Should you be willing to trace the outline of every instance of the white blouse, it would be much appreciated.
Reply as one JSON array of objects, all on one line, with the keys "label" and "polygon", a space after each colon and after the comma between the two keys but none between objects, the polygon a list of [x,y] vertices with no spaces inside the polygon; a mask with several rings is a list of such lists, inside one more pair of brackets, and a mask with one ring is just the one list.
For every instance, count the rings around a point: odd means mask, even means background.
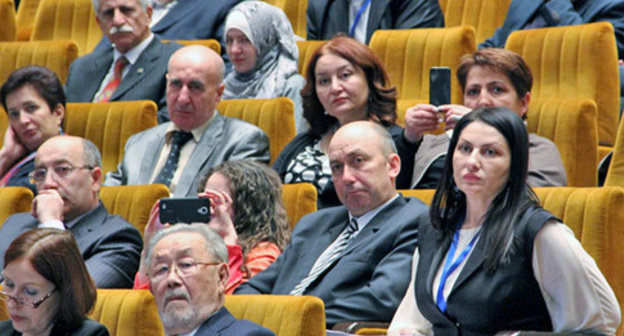
[{"label": "white blouse", "polygon": [[[620,323],[621,313],[617,298],[591,256],[586,252],[569,227],[556,221],[549,221],[537,234],[534,243],[532,262],[533,271],[546,304],[552,323],[554,332],[573,331],[588,331],[611,335],[615,333]],[[417,306],[414,289],[414,280],[419,258],[418,249],[415,250],[412,266],[412,280],[404,297],[389,327],[388,336],[433,335],[432,325],[420,312]],[[457,250],[461,251],[476,233],[476,229],[461,229]],[[444,291],[444,298],[448,296],[458,275],[469,257],[449,276]],[[434,281],[434,302],[438,286],[441,272],[441,267]]]}]

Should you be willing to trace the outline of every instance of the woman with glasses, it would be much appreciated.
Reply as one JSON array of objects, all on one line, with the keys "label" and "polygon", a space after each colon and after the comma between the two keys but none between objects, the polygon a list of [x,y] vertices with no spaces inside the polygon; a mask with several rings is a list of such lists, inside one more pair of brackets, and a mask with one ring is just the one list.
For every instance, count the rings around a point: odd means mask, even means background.
[{"label": "woman with glasses", "polygon": [[79,335],[84,336],[99,335],[109,335],[106,327],[87,318],[86,314],[92,309],[97,295],[95,285],[87,270],[75,240],[70,232],[54,229],[36,229],[25,232],[13,241],[4,255],[4,269],[2,273],[0,297],[6,304],[10,320],[0,322],[0,335],[46,336],[51,335]]},{"label": "woman with glasses", "polygon": [[30,188],[36,195],[36,188],[29,180],[28,174],[33,170],[35,153],[39,146],[48,139],[61,133],[61,125],[65,112],[65,96],[61,82],[55,73],[45,67],[37,66],[27,66],[14,71],[0,89],[0,101],[8,116],[9,126],[5,132],[3,145],[0,149],[0,186],[24,186]]}]

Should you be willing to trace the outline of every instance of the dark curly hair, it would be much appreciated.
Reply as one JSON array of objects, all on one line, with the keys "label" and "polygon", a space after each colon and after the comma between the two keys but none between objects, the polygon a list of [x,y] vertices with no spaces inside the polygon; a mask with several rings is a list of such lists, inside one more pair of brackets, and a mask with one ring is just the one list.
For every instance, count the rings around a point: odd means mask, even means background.
[{"label": "dark curly hair", "polygon": [[232,193],[234,216],[233,222],[238,236],[238,242],[241,247],[244,256],[260,242],[267,241],[274,243],[282,250],[286,247],[289,235],[287,220],[287,214],[282,199],[282,190],[281,181],[277,173],[265,164],[249,160],[228,161],[210,169],[199,183],[198,192],[203,192],[209,177],[215,173],[219,173],[229,180],[229,187]]},{"label": "dark curly hair", "polygon": [[6,99],[8,95],[27,85],[31,85],[41,96],[45,100],[51,111],[59,104],[65,107],[66,103],[66,99],[63,87],[57,75],[48,68],[36,65],[32,65],[16,69],[7,79],[0,89],[0,100],[5,110],[8,110],[6,104]]},{"label": "dark curly hair", "polygon": [[368,110],[367,108],[368,119],[379,123],[386,127],[393,125],[396,119],[396,101],[397,95],[396,88],[390,86],[387,74],[380,60],[369,47],[352,38],[339,34],[326,43],[319,47],[311,57],[306,73],[306,83],[301,92],[304,110],[303,115],[310,124],[310,133],[317,136],[325,134],[330,128],[338,123],[337,118],[324,114],[325,110],[318,98],[316,91],[315,69],[318,61],[322,56],[330,54],[342,57],[364,72],[369,87]]}]

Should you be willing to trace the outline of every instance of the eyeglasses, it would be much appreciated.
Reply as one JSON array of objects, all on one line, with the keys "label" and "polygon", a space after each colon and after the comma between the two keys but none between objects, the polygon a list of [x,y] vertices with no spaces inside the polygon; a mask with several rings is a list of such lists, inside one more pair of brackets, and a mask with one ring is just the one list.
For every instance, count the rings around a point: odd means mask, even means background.
[{"label": "eyeglasses", "polygon": [[200,262],[192,260],[180,260],[172,264],[158,264],[149,271],[148,272],[148,276],[153,280],[159,281],[167,278],[172,270],[175,269],[176,273],[179,277],[183,277],[190,276],[196,274],[199,270],[199,266],[214,266],[222,264],[221,262]]},{"label": "eyeglasses", "polygon": [[[94,168],[90,166],[79,166],[75,167],[69,164],[63,164],[61,165],[57,165],[51,168],[53,178],[63,179],[70,175],[74,170],[79,169],[88,169],[90,170]],[[29,174],[29,180],[31,184],[35,184],[42,183],[45,179],[48,172],[48,168],[40,167],[41,168],[36,168],[31,172]]]},{"label": "eyeglasses", "polygon": [[[42,298],[33,301],[29,299],[16,296],[10,294],[0,289],[0,299],[7,302],[12,299],[16,304],[21,305],[26,305],[36,309],[38,307],[50,297],[58,289],[54,288],[44,296]],[[4,283],[4,277],[0,275],[0,283]]]}]

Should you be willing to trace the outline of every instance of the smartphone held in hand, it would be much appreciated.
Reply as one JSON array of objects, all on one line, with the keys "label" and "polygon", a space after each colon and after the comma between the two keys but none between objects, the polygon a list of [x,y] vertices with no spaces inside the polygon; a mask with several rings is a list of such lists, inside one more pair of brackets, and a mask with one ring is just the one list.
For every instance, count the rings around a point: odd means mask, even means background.
[{"label": "smartphone held in hand", "polygon": [[206,223],[210,221],[210,198],[165,198],[160,200],[159,211],[160,209],[160,219],[161,223],[167,223],[171,224],[182,223],[188,223],[188,224],[196,222],[202,223]]}]

